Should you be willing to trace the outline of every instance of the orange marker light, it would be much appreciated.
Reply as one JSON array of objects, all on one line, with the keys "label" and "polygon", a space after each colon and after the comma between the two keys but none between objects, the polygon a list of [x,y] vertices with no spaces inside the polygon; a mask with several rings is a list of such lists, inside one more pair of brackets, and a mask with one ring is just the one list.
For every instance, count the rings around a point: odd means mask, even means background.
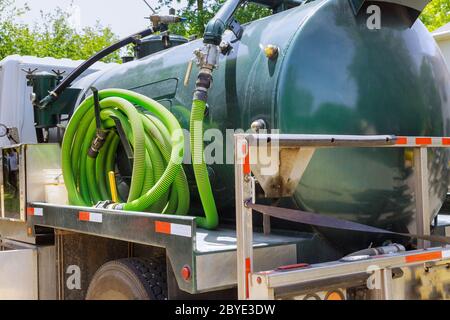
[{"label": "orange marker light", "polygon": [[328,292],[325,298],[325,300],[345,300],[344,294],[340,291],[330,291],[332,292]]}]

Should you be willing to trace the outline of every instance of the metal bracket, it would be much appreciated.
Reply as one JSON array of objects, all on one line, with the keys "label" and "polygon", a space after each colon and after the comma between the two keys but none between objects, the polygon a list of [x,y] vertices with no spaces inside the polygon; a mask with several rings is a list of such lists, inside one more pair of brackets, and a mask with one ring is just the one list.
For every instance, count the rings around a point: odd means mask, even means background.
[{"label": "metal bracket", "polygon": [[100,201],[93,207],[97,208],[108,209],[110,205],[114,204],[114,202],[110,200],[106,200],[104,201]]},{"label": "metal bracket", "polygon": [[230,24],[229,27],[230,31],[231,30],[238,40],[240,40],[242,36],[243,32],[244,31],[242,27],[236,19],[233,19]]},{"label": "metal bracket", "polygon": [[[422,12],[431,0],[378,0],[378,2],[384,2],[391,3],[408,7],[413,9],[419,12]],[[349,0],[355,15],[357,15],[367,0]]]},{"label": "metal bracket", "polygon": [[18,128],[14,127],[11,127],[7,128],[7,136],[9,140],[15,144],[18,144],[20,141],[19,133]]},{"label": "metal bracket", "polygon": [[[277,146],[271,146],[269,143],[265,148],[250,146],[250,155],[251,159],[258,159],[258,162],[251,163],[252,171],[264,191],[267,198],[278,198],[290,196],[294,193],[315,152],[315,148],[310,147],[294,148],[284,148]],[[267,162],[264,164],[261,162]]]},{"label": "metal bracket", "polygon": [[67,72],[63,70],[64,71],[62,71],[58,69],[56,70],[52,69],[52,72],[56,75],[57,79],[57,81],[59,81],[63,79],[63,75]]},{"label": "metal bracket", "polygon": [[127,157],[129,160],[133,160],[134,158],[134,156],[133,151],[129,142],[127,138],[122,125],[120,121],[117,117],[112,117],[114,116],[110,117],[113,119],[116,125],[116,129],[119,136],[122,144],[125,150]]},{"label": "metal bracket", "polygon": [[101,120],[100,115],[100,105],[98,91],[95,87],[90,87],[91,91],[93,92],[94,106],[95,114],[96,126],[97,130],[101,130],[102,128]]},{"label": "metal bracket", "polygon": [[355,15],[357,15],[361,9],[365,1],[366,0],[349,0],[350,6],[351,6],[353,11]]}]

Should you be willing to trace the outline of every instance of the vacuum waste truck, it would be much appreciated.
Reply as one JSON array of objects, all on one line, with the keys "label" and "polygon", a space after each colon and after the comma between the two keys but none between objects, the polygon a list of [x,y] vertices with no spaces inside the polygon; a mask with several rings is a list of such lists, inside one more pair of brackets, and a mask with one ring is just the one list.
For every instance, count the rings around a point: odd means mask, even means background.
[{"label": "vacuum waste truck", "polygon": [[[418,18],[429,1],[301,0],[251,0],[272,10],[273,15],[242,25],[234,17],[243,0],[228,0],[206,25],[203,39],[191,40],[169,33],[171,23],[184,23],[173,11],[168,15],[151,14],[151,27],[124,39],[94,55],[67,75],[29,70],[24,74],[32,91],[32,107],[36,144],[17,138],[2,149],[1,196],[1,264],[8,270],[0,274],[0,297],[76,299],[201,299],[228,298],[251,299],[450,299],[450,237],[450,217],[446,215],[449,171],[450,122],[450,74],[434,39]],[[133,43],[136,56],[106,69],[87,74],[92,65],[110,53]],[[15,128],[4,124],[5,135]]]}]

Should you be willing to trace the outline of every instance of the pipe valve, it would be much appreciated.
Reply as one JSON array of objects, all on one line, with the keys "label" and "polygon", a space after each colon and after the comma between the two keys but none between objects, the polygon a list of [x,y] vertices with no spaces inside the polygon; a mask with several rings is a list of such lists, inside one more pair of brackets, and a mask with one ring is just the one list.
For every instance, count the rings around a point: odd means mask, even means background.
[{"label": "pipe valve", "polygon": [[194,50],[194,60],[196,64],[200,69],[205,68],[212,70],[218,67],[218,59],[220,52],[220,47],[212,44],[205,44],[204,48]]},{"label": "pipe valve", "polygon": [[153,27],[157,27],[161,24],[165,24],[165,25],[177,23],[186,21],[186,18],[181,17],[176,15],[164,15],[154,14],[149,17],[150,20],[153,26]]},{"label": "pipe valve", "polygon": [[211,86],[212,80],[212,73],[214,69],[218,67],[218,58],[220,53],[220,49],[217,45],[209,44],[205,44],[202,49],[196,49],[194,52],[194,60],[199,68],[198,77],[196,83],[196,88],[194,94],[194,100],[203,100],[206,104],[207,98],[207,92]]}]

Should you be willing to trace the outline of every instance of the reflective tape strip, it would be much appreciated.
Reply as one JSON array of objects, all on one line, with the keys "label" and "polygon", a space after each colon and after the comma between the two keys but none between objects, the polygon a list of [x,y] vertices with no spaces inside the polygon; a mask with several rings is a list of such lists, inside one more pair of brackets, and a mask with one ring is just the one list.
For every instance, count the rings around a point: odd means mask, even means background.
[{"label": "reflective tape strip", "polygon": [[249,296],[249,275],[251,272],[251,262],[250,258],[246,258],[245,261],[245,277],[246,293],[246,297],[248,300]]},{"label": "reflective tape strip", "polygon": [[446,259],[450,258],[450,250],[446,250],[442,251],[442,259]]},{"label": "reflective tape strip", "polygon": [[38,208],[28,207],[27,210],[27,215],[30,216],[43,216],[43,208]]},{"label": "reflective tape strip", "polygon": [[155,232],[159,233],[170,234],[171,230],[171,228],[170,223],[167,222],[155,221]]},{"label": "reflective tape strip", "polygon": [[171,227],[171,234],[181,236],[187,237],[191,237],[191,226],[178,224],[173,224],[172,222]]},{"label": "reflective tape strip", "polygon": [[418,145],[431,145],[433,142],[431,138],[422,137],[419,137],[415,138],[415,143]]},{"label": "reflective tape strip", "polygon": [[243,141],[241,148],[242,148],[241,150],[243,158],[243,172],[245,175],[249,175],[251,173],[250,160],[250,153],[247,142],[245,141]]},{"label": "reflective tape strip", "polygon": [[418,254],[407,256],[405,258],[405,262],[407,263],[411,263],[427,261],[434,260],[438,260],[442,259],[442,255],[443,256],[441,251],[436,251],[434,252],[426,252]]},{"label": "reflective tape strip", "polygon": [[179,224],[160,221],[155,221],[155,232],[165,234],[181,236],[186,237],[192,237],[192,229],[190,225],[185,225]]},{"label": "reflective tape strip", "polygon": [[418,146],[439,147],[450,146],[450,137],[411,137],[399,136],[396,140],[396,145],[412,146]]},{"label": "reflective tape strip", "polygon": [[79,220],[81,221],[94,222],[98,223],[102,223],[102,214],[99,213],[87,212],[80,211],[79,214]]},{"label": "reflective tape strip", "polygon": [[397,137],[396,144],[399,145],[404,145],[408,144],[408,138],[406,137]]},{"label": "reflective tape strip", "polygon": [[250,161],[250,157],[249,153],[248,153],[245,158],[244,160],[243,169],[244,174],[249,175],[251,172]]}]

